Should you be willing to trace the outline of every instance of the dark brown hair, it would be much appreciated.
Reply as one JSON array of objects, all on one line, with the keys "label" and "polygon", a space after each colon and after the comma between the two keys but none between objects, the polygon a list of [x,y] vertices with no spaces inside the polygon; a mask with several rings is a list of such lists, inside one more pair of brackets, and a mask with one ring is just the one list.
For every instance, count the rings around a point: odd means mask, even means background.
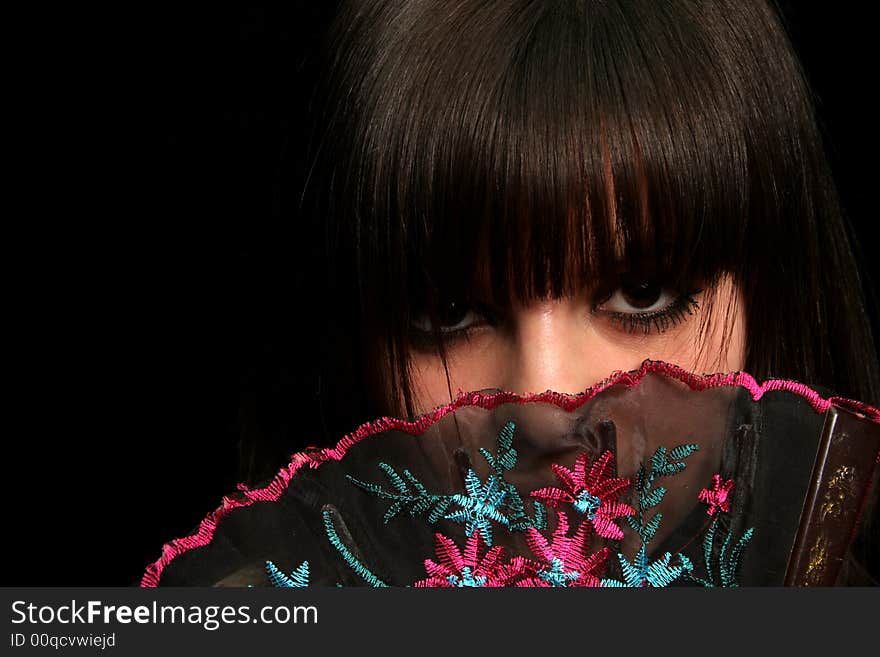
[{"label": "dark brown hair", "polygon": [[312,174],[306,188],[306,206],[326,231],[332,290],[358,300],[339,321],[359,331],[360,351],[387,358],[387,364],[368,360],[355,375],[366,383],[370,367],[395,374],[390,407],[413,412],[408,369],[409,327],[414,316],[425,311],[436,328],[445,302],[468,297],[480,257],[488,259],[494,298],[560,295],[584,281],[605,281],[616,274],[620,238],[626,267],[633,270],[648,262],[673,283],[712,282],[729,273],[746,295],[747,352],[745,369],[757,377],[790,377],[870,402],[878,401],[878,368],[856,260],[818,132],[811,93],[776,10],[765,2],[642,1],[494,2],[387,0],[343,3],[328,40],[329,66],[318,109]]},{"label": "dark brown hair", "polygon": [[[479,265],[487,264],[496,300],[565,294],[586,280],[608,286],[621,268],[636,270],[648,264],[679,290],[696,279],[710,285],[729,274],[745,294],[747,344],[745,370],[758,378],[787,377],[875,404],[880,400],[880,372],[864,298],[874,288],[861,280],[857,247],[837,196],[815,116],[813,96],[776,7],[764,1],[584,0],[562,2],[437,0],[360,0],[343,3],[326,41],[326,73],[314,105],[310,167],[302,195],[301,220],[326,252],[326,294],[334,299],[324,338],[324,441],[332,442],[384,409],[371,405],[378,371],[393,378],[387,407],[413,412],[408,355],[412,319],[424,312],[438,328],[445,303],[468,297]],[[443,338],[437,333],[438,349],[445,362]]]}]

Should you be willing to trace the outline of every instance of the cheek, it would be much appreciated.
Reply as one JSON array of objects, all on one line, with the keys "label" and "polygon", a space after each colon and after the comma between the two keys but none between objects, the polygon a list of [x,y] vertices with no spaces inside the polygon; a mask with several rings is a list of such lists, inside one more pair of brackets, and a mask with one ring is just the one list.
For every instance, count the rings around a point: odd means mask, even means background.
[{"label": "cheek", "polygon": [[[661,339],[649,349],[645,349],[645,357],[674,363],[699,374],[740,371],[745,368],[746,340],[745,304],[740,289],[726,278],[716,289],[712,297],[706,299],[706,307],[679,331]],[[702,321],[708,314],[709,320],[705,326]]]},{"label": "cheek", "polygon": [[452,350],[447,359],[449,378],[439,357],[426,354],[416,354],[411,357],[413,376],[413,390],[421,413],[453,400],[459,390],[468,391],[499,387],[499,364],[504,362],[504,347],[494,340],[485,340],[475,349]]},{"label": "cheek", "polygon": [[[700,333],[700,322],[693,322],[693,345],[690,349],[692,357],[692,371],[709,373],[741,371],[745,369],[745,357],[747,349],[746,320],[745,300],[741,291],[730,279],[725,279],[717,289],[712,301],[713,307],[710,314],[711,321],[704,335]],[[698,352],[702,343],[702,354]]]}]

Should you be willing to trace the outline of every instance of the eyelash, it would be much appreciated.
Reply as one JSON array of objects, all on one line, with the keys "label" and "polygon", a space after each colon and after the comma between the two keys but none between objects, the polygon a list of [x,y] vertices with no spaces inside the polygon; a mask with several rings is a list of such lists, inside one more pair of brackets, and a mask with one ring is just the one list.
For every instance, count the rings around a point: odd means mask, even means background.
[{"label": "eyelash", "polygon": [[[449,345],[459,342],[461,340],[470,340],[472,333],[484,324],[493,325],[497,324],[494,314],[487,308],[478,303],[468,304],[467,308],[483,318],[484,322],[472,325],[466,328],[447,331],[440,330],[446,344]],[[436,342],[432,333],[410,326],[410,339],[416,348],[429,349],[436,348]]]},{"label": "eyelash", "polygon": [[607,317],[630,334],[635,334],[639,329],[643,330],[644,335],[649,335],[652,331],[661,334],[685,320],[686,316],[692,315],[700,306],[695,297],[703,289],[694,289],[680,295],[671,303],[667,307],[657,311],[639,313],[605,312]]},{"label": "eyelash", "polygon": [[[692,315],[701,306],[695,298],[703,289],[694,289],[679,295],[666,307],[660,310],[640,313],[628,313],[612,311],[602,311],[605,316],[628,333],[635,334],[640,328],[645,336],[653,332],[661,334],[685,320],[686,316]],[[463,339],[470,340],[472,333],[484,324],[494,325],[497,323],[492,312],[479,304],[471,304],[468,308],[487,320],[483,323],[472,325],[466,328],[440,332],[447,344],[453,344]],[[431,333],[411,327],[410,336],[415,346],[428,347],[436,346]]]}]

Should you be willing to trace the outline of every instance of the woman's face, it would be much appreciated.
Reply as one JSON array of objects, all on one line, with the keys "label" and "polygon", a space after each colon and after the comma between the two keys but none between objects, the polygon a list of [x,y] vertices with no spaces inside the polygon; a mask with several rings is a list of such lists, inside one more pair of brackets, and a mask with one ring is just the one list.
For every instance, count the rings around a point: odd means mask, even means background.
[{"label": "woman's face", "polygon": [[[498,388],[518,393],[553,391],[574,394],[582,391],[617,370],[634,370],[647,358],[674,363],[696,373],[744,370],[745,348],[745,316],[741,292],[729,276],[716,287],[690,295],[633,280],[624,284],[598,304],[587,291],[581,295],[516,304],[503,317],[487,320],[484,313],[471,307],[460,307],[447,314],[451,324],[442,327],[443,331],[471,328],[467,336],[447,341],[448,380],[438,351],[429,347],[411,351],[412,387],[417,415],[450,401],[450,385],[453,398],[458,391]],[[711,293],[715,310],[705,336],[700,335],[701,316]],[[727,336],[723,335],[725,311],[729,303],[731,312]],[[424,318],[414,328],[430,328]],[[400,416],[403,409],[391,409]]]}]

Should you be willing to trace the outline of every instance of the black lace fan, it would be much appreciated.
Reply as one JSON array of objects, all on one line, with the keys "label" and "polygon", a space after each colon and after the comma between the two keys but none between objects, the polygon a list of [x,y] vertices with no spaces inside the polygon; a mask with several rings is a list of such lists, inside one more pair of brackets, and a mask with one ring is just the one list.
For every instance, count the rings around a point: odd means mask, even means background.
[{"label": "black lace fan", "polygon": [[636,371],[616,374],[576,396],[550,392],[525,397],[502,391],[472,392],[411,422],[388,417],[366,424],[331,448],[301,452],[265,488],[241,488],[203,521],[192,535],[170,542],[143,576],[142,585],[488,587],[496,586],[599,587],[835,585],[877,476],[880,453],[880,411],[794,381],[769,380],[761,383],[744,373],[697,376],[668,363],[648,360]]}]

